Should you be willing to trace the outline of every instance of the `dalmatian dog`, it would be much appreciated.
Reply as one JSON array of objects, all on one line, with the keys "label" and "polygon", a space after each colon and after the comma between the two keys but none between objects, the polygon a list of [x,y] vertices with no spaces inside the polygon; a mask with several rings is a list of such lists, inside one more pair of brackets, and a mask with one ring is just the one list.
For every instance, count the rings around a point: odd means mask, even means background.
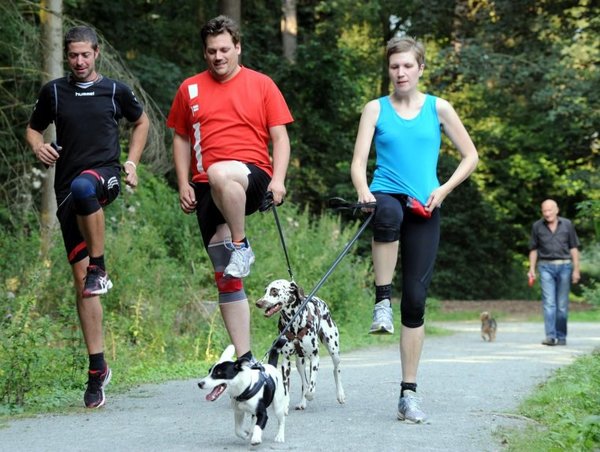
[{"label": "dalmatian dog", "polygon": [[[243,439],[250,439],[251,445],[255,446],[262,442],[262,434],[267,422],[267,408],[272,408],[278,421],[278,430],[274,442],[284,443],[285,416],[289,402],[282,378],[278,369],[272,365],[256,363],[252,365],[245,360],[232,361],[235,351],[234,345],[229,345],[222,354],[218,362],[213,365],[206,376],[198,383],[199,388],[210,390],[206,397],[207,401],[214,402],[227,391],[230,395],[234,414],[236,435]],[[245,425],[246,417],[250,417],[253,424],[249,429]]]},{"label": "dalmatian dog", "polygon": [[[291,356],[295,355],[296,367],[302,381],[302,395],[299,403],[294,408],[298,410],[305,410],[308,400],[313,400],[315,393],[317,376],[319,367],[319,341],[325,345],[333,362],[333,371],[337,394],[337,399],[340,404],[345,403],[345,394],[341,383],[340,368],[339,342],[340,338],[339,331],[333,319],[326,303],[318,297],[312,297],[282,338],[284,343],[278,350],[283,356],[281,371],[287,393],[289,395],[291,367]],[[283,279],[272,281],[266,288],[264,296],[255,303],[257,307],[264,310],[266,317],[270,317],[280,312],[278,326],[281,333],[306,298],[301,288],[294,283]]]}]

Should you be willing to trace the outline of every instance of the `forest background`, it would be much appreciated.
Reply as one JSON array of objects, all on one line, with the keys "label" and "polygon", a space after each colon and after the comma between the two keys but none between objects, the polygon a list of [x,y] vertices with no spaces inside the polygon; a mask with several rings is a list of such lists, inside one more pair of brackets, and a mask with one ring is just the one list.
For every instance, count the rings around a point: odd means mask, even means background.
[{"label": "forest background", "polygon": [[[171,135],[164,123],[178,84],[205,68],[199,34],[202,23],[223,11],[239,18],[242,31],[242,64],[272,76],[284,95],[296,120],[289,128],[292,149],[287,198],[281,210],[295,274],[308,290],[323,274],[355,229],[358,217],[328,212],[327,201],[332,195],[355,199],[348,171],[361,108],[368,100],[390,93],[383,46],[395,34],[413,35],[426,43],[427,59],[422,89],[449,100],[462,118],[480,153],[480,164],[472,177],[447,198],[443,206],[442,243],[430,292],[431,299],[538,299],[539,289],[526,287],[527,244],[532,222],[538,218],[541,200],[556,198],[563,216],[573,219],[583,246],[582,283],[574,288],[574,299],[600,305],[600,188],[598,172],[600,109],[600,7],[590,0],[535,0],[329,1],[254,1],[66,0],[62,2],[9,0],[0,4],[0,240],[0,400],[9,411],[43,399],[50,405],[62,403],[56,395],[45,394],[39,377],[54,366],[66,395],[83,368],[81,336],[78,332],[69,272],[59,232],[44,235],[47,174],[24,143],[23,134],[38,91],[47,74],[42,63],[49,50],[43,31],[49,4],[61,3],[63,28],[81,22],[93,25],[102,36],[100,73],[126,81],[140,94],[152,119],[151,137],[140,166],[141,185],[135,194],[126,193],[107,210],[107,259],[116,287],[105,300],[107,342],[114,365],[126,375],[143,380],[147,368],[164,368],[164,375],[175,376],[197,370],[193,362],[208,357],[226,341],[210,303],[215,297],[210,266],[202,249],[194,218],[180,213],[170,151]],[[372,288],[369,257],[367,233],[319,294],[332,303],[342,330],[369,316]],[[260,214],[250,221],[248,231],[260,260],[246,286],[251,299],[256,299],[270,278],[288,277],[272,216]],[[457,164],[457,153],[445,140],[440,159],[440,180],[445,180]],[[272,332],[273,326],[256,315],[252,329]],[[258,333],[255,340],[260,351],[270,344]]]}]

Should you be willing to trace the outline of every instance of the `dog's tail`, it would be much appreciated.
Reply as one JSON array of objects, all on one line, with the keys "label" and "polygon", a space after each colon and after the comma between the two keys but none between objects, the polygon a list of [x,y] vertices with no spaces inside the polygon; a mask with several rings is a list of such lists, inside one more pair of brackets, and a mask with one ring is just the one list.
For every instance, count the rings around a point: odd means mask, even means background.
[{"label": "dog's tail", "polygon": [[278,365],[278,359],[279,353],[277,350],[273,349],[269,354],[268,360],[268,364],[273,365],[271,366],[277,367]]},{"label": "dog's tail", "polygon": [[268,357],[268,364],[273,365],[271,366],[277,367],[278,365],[278,359],[280,352],[282,348],[285,344],[286,340],[284,337],[281,337],[277,342],[271,349],[269,352]]}]

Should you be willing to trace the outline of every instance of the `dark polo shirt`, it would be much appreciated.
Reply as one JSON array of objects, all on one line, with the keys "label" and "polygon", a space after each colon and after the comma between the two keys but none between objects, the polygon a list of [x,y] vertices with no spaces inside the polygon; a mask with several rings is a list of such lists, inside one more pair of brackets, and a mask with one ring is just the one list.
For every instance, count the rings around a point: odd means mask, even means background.
[{"label": "dark polo shirt", "polygon": [[529,246],[529,250],[537,250],[539,260],[571,259],[570,249],[579,247],[580,243],[574,227],[569,219],[558,217],[558,225],[554,233],[550,230],[544,219],[540,219],[533,224]]}]

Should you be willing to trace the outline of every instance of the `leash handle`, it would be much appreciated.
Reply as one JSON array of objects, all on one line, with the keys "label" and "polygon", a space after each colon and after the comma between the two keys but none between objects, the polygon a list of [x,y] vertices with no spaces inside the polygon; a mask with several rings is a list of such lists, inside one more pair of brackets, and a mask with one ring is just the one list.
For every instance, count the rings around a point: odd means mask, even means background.
[{"label": "leash handle", "polygon": [[347,210],[364,209],[369,208],[367,209],[372,209],[376,208],[376,202],[362,203],[352,203],[340,197],[334,197],[329,199],[329,207],[335,210]]},{"label": "leash handle", "polygon": [[279,349],[284,345],[285,341],[281,341],[283,337],[297,317],[299,316],[309,302],[324,283],[353,245],[364,231],[372,219],[376,211],[373,210],[352,238],[346,245],[329,269],[302,303],[296,312],[285,326],[274,341],[269,349],[265,354],[265,357],[270,356],[271,358],[271,352],[277,348]]}]

